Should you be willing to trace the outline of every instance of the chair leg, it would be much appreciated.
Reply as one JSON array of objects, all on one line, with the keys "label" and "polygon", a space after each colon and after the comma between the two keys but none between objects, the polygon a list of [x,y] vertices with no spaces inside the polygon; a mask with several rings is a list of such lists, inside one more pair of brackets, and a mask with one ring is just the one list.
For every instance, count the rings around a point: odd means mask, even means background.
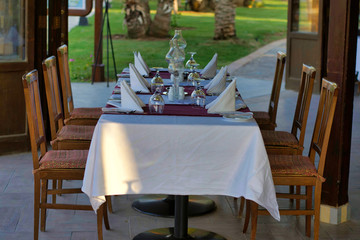
[{"label": "chair leg", "polygon": [[251,240],[255,240],[256,238],[257,225],[258,211],[258,204],[256,202],[252,201],[251,202],[251,233]]},{"label": "chair leg", "polygon": [[[47,203],[47,195],[48,181],[47,179],[43,179],[41,182],[41,204],[46,203]],[[46,208],[41,207],[41,219],[40,224],[41,222],[40,229],[43,233],[44,232],[46,227]]]},{"label": "chair leg", "polygon": [[[64,180],[60,180],[56,181],[58,182],[58,189],[62,190],[60,189],[62,189],[63,181]],[[60,196],[61,196],[61,193],[57,194]]]},{"label": "chair leg", "polygon": [[246,233],[247,231],[248,226],[250,218],[250,209],[251,211],[250,206],[251,208],[250,200],[246,200],[246,213],[243,229],[243,233]]},{"label": "chair leg", "polygon": [[[294,193],[294,186],[289,186],[289,193],[292,194]],[[295,199],[290,199],[290,203],[293,204],[294,200]]]},{"label": "chair leg", "polygon": [[38,240],[39,234],[39,216],[40,198],[40,179],[39,177],[35,172],[34,177],[34,240]]},{"label": "chair leg", "polygon": [[[295,190],[297,195],[300,195],[301,191],[301,186],[296,186]],[[296,209],[299,210],[300,208],[300,199],[296,199]]]},{"label": "chair leg", "polygon": [[314,199],[314,236],[314,240],[318,240],[319,238],[320,217],[320,208],[321,196],[322,182],[319,180],[317,180],[315,188]]},{"label": "chair leg", "polygon": [[110,213],[113,213],[112,203],[111,196],[105,196],[108,210]]},{"label": "chair leg", "polygon": [[[52,181],[52,188],[53,190],[57,189],[57,181],[58,180],[54,179]],[[56,194],[52,194],[52,203],[55,204],[56,204]]]},{"label": "chair leg", "polygon": [[[307,196],[306,203],[306,208],[307,210],[312,209],[312,186],[306,186],[306,198]],[[305,225],[306,236],[309,237],[311,236],[311,215],[306,215],[305,218],[306,218]]]},{"label": "chair leg", "polygon": [[104,204],[103,204],[98,208],[97,213],[97,228],[98,236],[98,240],[103,240],[103,233],[102,222],[104,210]]},{"label": "chair leg", "polygon": [[108,230],[110,229],[109,221],[108,216],[108,214],[107,210],[108,212],[107,202],[105,202],[104,205],[103,216],[105,228]]},{"label": "chair leg", "polygon": [[242,197],[240,199],[240,205],[238,215],[240,218],[242,216],[245,203],[245,199],[246,198]]}]

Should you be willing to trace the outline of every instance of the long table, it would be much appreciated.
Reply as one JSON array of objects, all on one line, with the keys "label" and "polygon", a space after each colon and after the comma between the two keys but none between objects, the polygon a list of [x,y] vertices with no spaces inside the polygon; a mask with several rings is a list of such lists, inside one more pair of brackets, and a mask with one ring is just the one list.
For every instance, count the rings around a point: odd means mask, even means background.
[{"label": "long table", "polygon": [[199,117],[179,116],[108,114],[103,114],[95,128],[89,152],[82,189],[89,197],[95,211],[105,200],[105,195],[144,194],[201,195],[222,195],[236,197],[242,196],[257,203],[266,208],[275,219],[280,219],[271,172],[266,152],[259,128],[254,120],[243,122],[229,122],[221,117]]}]

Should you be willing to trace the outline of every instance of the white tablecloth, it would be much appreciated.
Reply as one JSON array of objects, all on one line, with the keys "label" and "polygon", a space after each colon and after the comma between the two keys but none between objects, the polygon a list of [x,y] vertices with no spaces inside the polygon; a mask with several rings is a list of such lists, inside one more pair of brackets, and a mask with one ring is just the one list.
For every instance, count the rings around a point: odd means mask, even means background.
[{"label": "white tablecloth", "polygon": [[220,117],[159,116],[153,115],[116,115],[106,114],[101,116],[94,132],[89,152],[82,189],[89,197],[95,211],[105,200],[105,195],[140,194],[206,195],[223,195],[237,197],[243,196],[256,202],[267,209],[276,220],[280,219],[273,181],[267,155],[259,128],[254,120],[243,122],[228,122]]}]

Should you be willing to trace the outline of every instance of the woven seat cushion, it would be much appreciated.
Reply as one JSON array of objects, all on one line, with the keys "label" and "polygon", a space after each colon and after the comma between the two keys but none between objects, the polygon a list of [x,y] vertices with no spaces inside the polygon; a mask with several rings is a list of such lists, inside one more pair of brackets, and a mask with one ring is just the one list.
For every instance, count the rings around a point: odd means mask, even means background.
[{"label": "woven seat cushion", "polygon": [[91,141],[93,133],[95,126],[91,126],[73,125],[65,125],[60,131],[57,136],[57,140],[59,141],[68,140],[86,140]]},{"label": "woven seat cushion", "polygon": [[253,116],[257,123],[260,124],[271,124],[270,116],[267,112],[259,111],[255,111],[254,113],[253,111]]},{"label": "woven seat cushion", "polygon": [[289,176],[289,175],[302,176],[318,176],[317,171],[314,165],[311,161],[309,157],[307,157],[299,155],[269,155],[269,159],[272,173],[273,176],[280,176],[284,175]]},{"label": "woven seat cushion", "polygon": [[75,108],[70,114],[70,118],[73,119],[83,118],[90,119],[99,119],[102,113],[102,112],[101,108]]},{"label": "woven seat cushion", "polygon": [[40,161],[39,164],[40,165],[39,169],[54,169],[59,168],[64,169],[64,168],[68,169],[73,168],[85,168],[87,158],[88,154],[88,150],[50,150],[52,151],[48,151]]},{"label": "woven seat cushion", "polygon": [[261,130],[261,132],[264,142],[265,146],[284,146],[288,147],[299,148],[298,143],[298,141],[295,136],[288,132],[281,131]]}]

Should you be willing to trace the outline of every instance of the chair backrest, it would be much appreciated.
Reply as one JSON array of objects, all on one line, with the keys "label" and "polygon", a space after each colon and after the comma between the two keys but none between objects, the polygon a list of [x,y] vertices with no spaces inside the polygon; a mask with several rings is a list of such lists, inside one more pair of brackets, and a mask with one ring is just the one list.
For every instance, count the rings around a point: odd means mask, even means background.
[{"label": "chair backrest", "polygon": [[[22,78],[25,100],[28,124],[30,136],[31,147],[33,159],[33,168],[38,170],[39,166],[39,161],[43,155],[44,156],[47,151],[46,139],[45,134],[45,130],[43,121],[41,105],[39,88],[38,79],[38,70],[34,70],[24,75]],[[40,147],[40,156],[38,151]]]},{"label": "chair backrest", "polygon": [[338,88],[336,84],[326,80],[327,79],[322,79],[322,84],[317,115],[311,143],[310,146],[309,156],[313,163],[315,162],[316,153],[320,156],[318,166],[318,175],[323,176],[324,169],[326,156],[330,134],[336,106],[338,94]]},{"label": "chair backrest", "polygon": [[281,86],[286,58],[286,54],[282,52],[277,52],[277,59],[272,90],[270,100],[268,111],[270,117],[271,123],[275,125],[276,123],[276,119],[278,104],[280,94]]},{"label": "chair backrest", "polygon": [[55,139],[58,131],[63,127],[64,123],[64,119],[62,111],[61,101],[59,87],[58,77],[56,64],[56,60],[55,56],[51,56],[44,60],[42,66],[43,66],[43,70],[45,85],[47,101],[49,113],[50,126],[51,132],[51,140]]},{"label": "chair backrest", "polygon": [[74,107],[72,92],[70,77],[69,64],[68,53],[68,49],[67,45],[64,44],[57,49],[57,53],[59,65],[60,77],[61,86],[63,97],[63,101],[64,115],[65,119],[69,118],[70,117],[70,113],[73,111]]},{"label": "chair backrest", "polygon": [[303,146],[307,121],[310,105],[313,88],[315,78],[316,70],[315,68],[307,65],[303,64],[302,70],[300,87],[295,111],[291,133],[298,139],[299,146]]}]

